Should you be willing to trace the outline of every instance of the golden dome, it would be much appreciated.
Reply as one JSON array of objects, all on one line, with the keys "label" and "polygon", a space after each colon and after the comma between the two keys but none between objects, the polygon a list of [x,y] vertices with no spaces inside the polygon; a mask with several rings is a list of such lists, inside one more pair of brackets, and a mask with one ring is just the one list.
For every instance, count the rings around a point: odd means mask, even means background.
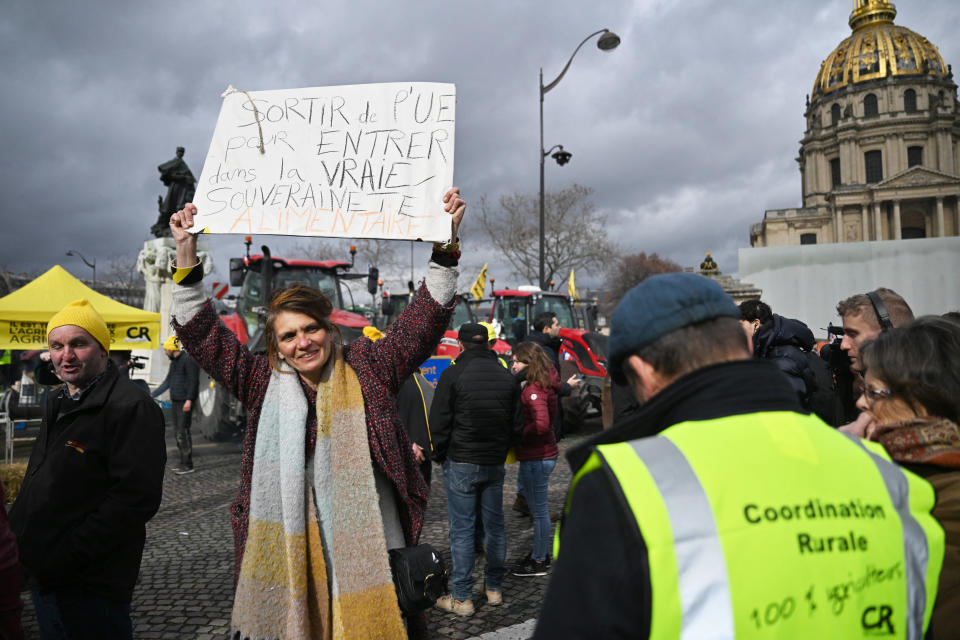
[{"label": "golden dome", "polygon": [[906,28],[893,24],[896,9],[893,3],[882,0],[855,0],[855,6],[848,22],[853,31],[852,35],[839,44],[823,62],[816,79],[811,96],[814,100],[845,86],[890,76],[933,75],[947,77],[949,72],[937,48],[924,37]]}]

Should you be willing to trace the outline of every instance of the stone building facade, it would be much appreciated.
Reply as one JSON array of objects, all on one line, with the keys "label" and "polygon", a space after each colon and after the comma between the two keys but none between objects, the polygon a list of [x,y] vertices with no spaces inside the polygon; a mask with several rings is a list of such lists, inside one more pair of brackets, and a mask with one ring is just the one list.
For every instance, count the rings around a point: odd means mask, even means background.
[{"label": "stone building facade", "polygon": [[849,23],[853,33],[833,50],[822,63],[806,107],[806,128],[797,160],[801,172],[803,207],[766,211],[762,222],[751,225],[750,238],[752,247],[834,243],[954,236],[960,235],[960,106],[951,67],[945,63],[935,45],[917,33],[893,23],[897,11],[892,3],[882,0],[855,0]]}]

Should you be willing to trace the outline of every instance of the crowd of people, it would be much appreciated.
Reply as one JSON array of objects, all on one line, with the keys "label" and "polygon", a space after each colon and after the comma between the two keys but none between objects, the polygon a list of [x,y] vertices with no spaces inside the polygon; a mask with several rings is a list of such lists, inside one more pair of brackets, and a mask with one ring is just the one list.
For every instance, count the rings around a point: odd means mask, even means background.
[{"label": "crowd of people", "polygon": [[567,453],[573,477],[555,549],[558,553],[534,637],[679,637],[681,633],[701,637],[854,637],[864,634],[934,638],[956,638],[960,596],[960,380],[960,324],[955,313],[915,318],[904,298],[884,287],[840,301],[836,310],[844,322],[830,354],[816,350],[812,334],[802,322],[777,315],[763,302],[751,301],[736,306],[715,282],[694,274],[668,274],[649,278],[623,297],[611,319],[609,370],[616,384],[633,394],[630,406],[610,429]]},{"label": "crowd of people", "polygon": [[[560,420],[558,397],[579,383],[575,376],[561,384],[557,354],[551,348],[550,331],[555,337],[559,327],[554,313],[545,312],[535,319],[534,328],[543,327],[532,336],[548,336],[519,343],[508,366],[491,348],[497,336],[485,324],[469,323],[460,326],[457,339],[463,350],[450,367],[440,376],[429,415],[434,461],[443,466],[452,560],[452,592],[438,599],[436,607],[464,617],[475,613],[473,599],[475,552],[484,554],[484,593],[488,606],[499,606],[503,603],[502,582],[508,571],[522,577],[547,575],[551,559],[552,528],[547,499],[549,479],[560,455],[557,443]],[[503,496],[505,462],[509,459],[518,463],[518,493],[524,497],[522,503],[533,524],[533,549],[508,567],[506,559],[507,536],[504,523]]]},{"label": "crowd of people", "polygon": [[[884,287],[840,301],[838,341],[822,351],[804,322],[778,315],[763,301],[735,304],[716,282],[693,273],[651,276],[628,292],[612,313],[608,365],[617,396],[613,426],[566,451],[573,477],[555,536],[547,497],[551,475],[560,459],[561,399],[580,382],[560,379],[555,314],[535,317],[531,338],[515,346],[509,363],[494,353],[492,328],[470,322],[458,328],[461,353],[432,388],[417,371],[444,334],[455,304],[464,202],[455,187],[444,195],[442,207],[451,217],[450,241],[434,244],[427,275],[414,299],[389,328],[344,345],[324,293],[299,284],[276,291],[265,316],[266,354],[253,354],[226,328],[203,293],[191,204],[169,218],[176,249],[172,322],[177,337],[166,342],[181,474],[193,470],[189,428],[199,366],[239,398],[247,410],[238,495],[230,507],[235,552],[233,638],[426,638],[425,610],[398,598],[397,558],[420,543],[434,462],[442,468],[450,536],[451,588],[433,606],[459,616],[474,615],[475,559],[482,552],[485,605],[501,606],[505,575],[550,577],[534,637],[788,637],[881,635],[931,639],[955,637],[960,606],[960,326],[957,314],[915,318],[904,298]],[[0,516],[0,637],[21,638],[19,582],[30,591],[42,638],[132,638],[130,603],[145,542],[145,525],[159,508],[166,457],[163,414],[149,396],[119,373],[109,357],[110,333],[97,311],[83,299],[56,313],[47,328],[50,359],[60,386],[48,396],[43,424],[8,523]],[[518,490],[533,527],[532,548],[508,567],[503,488],[507,461],[518,463]]]}]

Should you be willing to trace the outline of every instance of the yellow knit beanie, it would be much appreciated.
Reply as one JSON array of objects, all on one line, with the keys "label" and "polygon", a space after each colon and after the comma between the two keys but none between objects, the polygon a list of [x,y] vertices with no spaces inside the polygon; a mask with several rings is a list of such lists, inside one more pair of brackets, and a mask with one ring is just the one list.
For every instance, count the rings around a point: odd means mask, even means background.
[{"label": "yellow knit beanie", "polygon": [[47,328],[48,341],[51,331],[59,327],[70,325],[77,326],[85,330],[109,353],[110,333],[102,317],[85,298],[70,303],[50,319]]},{"label": "yellow knit beanie", "polygon": [[165,341],[162,346],[163,350],[177,351],[181,351],[181,346],[178,338],[175,334],[169,336]]}]

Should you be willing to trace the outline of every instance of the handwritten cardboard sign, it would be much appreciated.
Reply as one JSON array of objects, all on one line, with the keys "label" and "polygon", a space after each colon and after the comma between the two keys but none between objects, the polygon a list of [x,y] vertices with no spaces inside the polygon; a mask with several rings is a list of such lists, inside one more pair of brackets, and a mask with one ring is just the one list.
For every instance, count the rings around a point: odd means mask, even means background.
[{"label": "handwritten cardboard sign", "polygon": [[442,210],[441,198],[453,183],[456,86],[442,83],[388,83],[249,92],[227,89],[194,199],[198,208],[197,227],[212,233],[267,234],[360,238],[447,240],[450,235],[450,216]]}]

